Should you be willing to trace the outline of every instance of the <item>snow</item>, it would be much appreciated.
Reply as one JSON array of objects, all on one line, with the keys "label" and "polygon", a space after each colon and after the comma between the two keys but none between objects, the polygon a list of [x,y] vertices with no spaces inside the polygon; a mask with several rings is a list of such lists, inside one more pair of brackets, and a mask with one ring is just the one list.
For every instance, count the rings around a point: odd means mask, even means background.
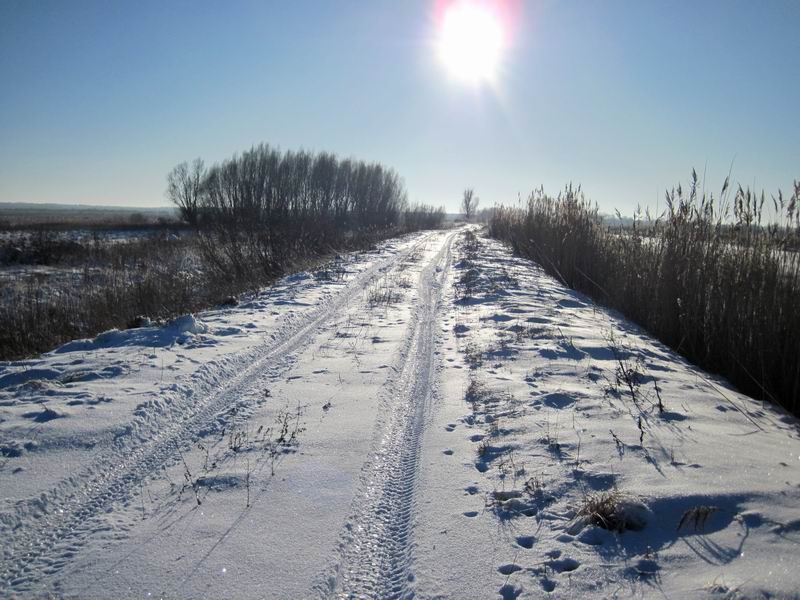
[{"label": "snow", "polygon": [[105,598],[109,597],[230,598],[368,597],[469,598],[659,596],[682,598],[797,597],[800,576],[795,567],[800,541],[800,439],[797,420],[781,410],[737,393],[724,381],[695,368],[624,319],[563,286],[491,239],[468,243],[462,230],[415,234],[380,244],[374,251],[345,255],[319,271],[297,273],[237,303],[159,324],[141,320],[141,327],[73,341],[37,359],[0,364],[0,532],[4,541],[0,569],[0,595],[23,597]]},{"label": "snow", "polygon": [[[418,526],[417,564],[437,564],[431,577],[417,573],[420,597],[606,597],[611,595],[726,598],[797,597],[800,575],[794,567],[798,556],[797,509],[800,496],[800,444],[796,419],[779,409],[734,392],[726,382],[698,370],[615,313],[566,288],[495,242],[484,239],[472,253],[460,245],[453,271],[453,311],[444,320],[444,397],[430,430],[429,477],[421,487],[423,509]],[[622,533],[596,525],[600,520],[582,512],[590,501],[604,496],[614,499],[609,525],[621,523]],[[624,380],[617,383],[619,364],[612,346],[625,367],[638,374],[633,399]],[[454,462],[442,473],[436,450],[447,452]],[[447,494],[454,481],[462,483],[461,494]],[[665,410],[657,408],[659,394]]]}]

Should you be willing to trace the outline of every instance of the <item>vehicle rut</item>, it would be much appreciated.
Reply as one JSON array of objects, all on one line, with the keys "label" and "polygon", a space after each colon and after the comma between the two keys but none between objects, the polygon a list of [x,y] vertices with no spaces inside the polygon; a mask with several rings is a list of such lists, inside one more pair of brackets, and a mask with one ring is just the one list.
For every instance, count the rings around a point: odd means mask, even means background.
[{"label": "vehicle rut", "polygon": [[283,328],[266,343],[244,353],[220,368],[222,377],[210,377],[203,381],[228,380],[225,385],[198,383],[197,388],[184,391],[183,401],[170,411],[169,418],[146,420],[136,436],[119,437],[81,472],[66,479],[55,488],[35,499],[19,502],[17,509],[21,514],[39,511],[39,517],[18,528],[21,519],[13,513],[0,514],[0,529],[3,539],[3,563],[0,567],[0,595],[22,593],[38,589],[72,559],[77,551],[102,524],[95,518],[105,513],[115,503],[123,501],[137,493],[141,482],[175,461],[179,451],[216,421],[221,412],[253,403],[258,394],[248,394],[251,389],[263,389],[264,382],[282,376],[290,369],[300,351],[311,343],[323,326],[359,295],[376,276],[391,269],[431,239],[429,234],[409,248],[380,261],[357,276],[327,303],[301,316]]},{"label": "vehicle rut", "polygon": [[373,450],[362,468],[360,491],[353,502],[351,516],[346,522],[341,538],[336,563],[322,577],[317,590],[322,598],[406,598],[414,595],[409,585],[412,575],[410,571],[414,514],[414,499],[420,460],[422,434],[436,395],[435,343],[443,280],[451,259],[451,247],[454,237],[452,233],[444,243],[442,249],[421,273],[418,286],[418,308],[407,331],[396,372],[388,381],[382,397],[384,408]]}]

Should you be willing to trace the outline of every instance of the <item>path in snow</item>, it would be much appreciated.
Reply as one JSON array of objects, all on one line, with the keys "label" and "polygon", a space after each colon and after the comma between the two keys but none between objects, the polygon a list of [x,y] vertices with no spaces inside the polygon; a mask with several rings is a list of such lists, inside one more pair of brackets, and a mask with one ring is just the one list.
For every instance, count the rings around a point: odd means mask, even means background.
[{"label": "path in snow", "polygon": [[[794,567],[800,546],[800,436],[795,418],[740,394],[692,366],[616,314],[567,289],[496,242],[478,236],[469,241],[462,230],[412,235],[342,259],[314,274],[298,273],[235,308],[220,308],[162,326],[102,334],[93,340],[75,341],[38,359],[0,365],[0,534],[3,540],[0,587],[2,597],[325,598],[586,598],[615,596],[692,598],[795,597],[800,579]],[[614,534],[579,513],[589,497],[617,493],[642,520],[643,530]]]},{"label": "path in snow", "polygon": [[69,564],[93,535],[108,528],[107,512],[115,506],[129,504],[142,491],[140,483],[181,460],[197,439],[220,427],[227,415],[241,413],[263,401],[265,389],[290,371],[304,348],[308,347],[325,327],[351,305],[364,305],[364,292],[377,278],[395,268],[429,241],[429,236],[406,249],[376,263],[356,277],[329,302],[280,326],[267,342],[237,358],[232,367],[217,374],[207,374],[192,387],[182,390],[181,399],[164,417],[153,420],[152,413],[130,426],[138,435],[121,437],[118,442],[111,444],[80,472],[64,480],[54,489],[42,492],[34,499],[17,505],[15,514],[4,514],[3,559],[0,584],[6,584],[11,592],[22,592],[41,589],[42,582],[59,574],[63,567]]},{"label": "path in snow", "polygon": [[441,249],[419,275],[417,306],[407,331],[396,373],[390,377],[382,393],[385,410],[381,417],[380,432],[375,448],[364,467],[359,493],[353,504],[354,514],[347,522],[341,543],[341,560],[328,580],[328,592],[343,598],[359,597],[390,598],[409,596],[408,584],[412,577],[409,571],[414,501],[420,458],[420,447],[424,426],[429,417],[436,390],[434,359],[435,338],[442,301],[442,281],[449,266],[452,240],[454,236],[450,235]]}]

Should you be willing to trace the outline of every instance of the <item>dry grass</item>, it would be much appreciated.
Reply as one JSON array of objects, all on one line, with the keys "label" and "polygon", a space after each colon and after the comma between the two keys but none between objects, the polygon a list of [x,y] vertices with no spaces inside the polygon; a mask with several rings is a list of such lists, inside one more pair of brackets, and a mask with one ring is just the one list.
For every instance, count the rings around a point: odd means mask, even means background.
[{"label": "dry grass", "polygon": [[367,301],[370,306],[386,306],[399,303],[403,300],[403,294],[399,288],[408,288],[403,285],[403,281],[393,278],[384,277],[374,282],[367,290]]},{"label": "dry grass", "polygon": [[220,286],[218,282],[206,276],[194,264],[191,243],[184,240],[171,242],[153,241],[115,244],[101,252],[92,252],[92,260],[68,276],[45,279],[29,279],[25,283],[7,286],[0,301],[0,360],[14,359],[44,351],[72,339],[90,336],[110,328],[123,328],[136,321],[138,315],[146,315],[154,319],[166,318],[217,303],[238,290]]},{"label": "dry grass", "polygon": [[[3,286],[0,298],[0,360],[13,360],[44,352],[73,339],[89,337],[112,328],[138,327],[145,317],[157,321],[219,305],[234,306],[238,295],[253,291],[272,282],[283,272],[320,266],[327,257],[301,250],[300,254],[287,253],[280,268],[272,276],[266,270],[252,269],[244,277],[222,272],[203,250],[201,237],[185,236],[177,240],[154,239],[110,244],[95,244],[50,263],[56,270],[56,274]],[[320,278],[342,278],[340,263],[335,262]],[[351,242],[344,248],[360,247]]]},{"label": "dry grass", "polygon": [[[78,271],[69,280],[52,286],[50,281],[31,280],[29,285],[2,286],[0,297],[0,361],[35,355],[74,338],[91,336],[107,329],[125,327],[141,315],[152,319],[167,318],[220,303],[235,304],[231,296],[257,289],[294,270],[318,264],[338,252],[369,248],[379,241],[407,231],[441,226],[445,210],[425,205],[409,206],[404,185],[396,172],[379,164],[338,158],[328,153],[281,152],[263,144],[206,169],[202,161],[177,166],[169,175],[168,194],[193,232],[180,240],[164,239],[115,244],[85,244],[63,239],[44,229],[25,247],[0,247],[0,265],[15,264],[57,265]],[[411,281],[401,278],[395,286],[372,290],[369,301],[374,304],[392,304],[403,296],[395,288],[411,287]],[[344,270],[320,271],[319,279],[343,278]]]},{"label": "dry grass", "polygon": [[667,210],[657,218],[637,214],[631,228],[605,226],[596,206],[587,201],[579,188],[568,187],[555,199],[540,191],[531,194],[526,209],[497,208],[490,221],[490,234],[511,244],[516,252],[541,264],[552,276],[625,314],[698,365],[724,376],[751,396],[778,403],[797,414],[800,410],[800,313],[796,307],[800,292],[800,183],[796,183],[791,199],[779,195],[771,201],[742,188],[732,191],[726,182],[718,199],[701,191],[695,174],[688,191],[679,187],[667,194]]},{"label": "dry grass", "polygon": [[626,495],[615,489],[586,496],[577,514],[577,518],[584,523],[594,525],[612,531],[621,533],[628,530],[635,531],[641,531],[646,525],[646,521],[643,517],[640,504],[630,499]]},{"label": "dry grass", "polygon": [[691,527],[694,532],[702,532],[710,515],[720,510],[717,506],[699,505],[685,512],[677,525],[676,531],[680,531],[685,526],[687,529]]}]

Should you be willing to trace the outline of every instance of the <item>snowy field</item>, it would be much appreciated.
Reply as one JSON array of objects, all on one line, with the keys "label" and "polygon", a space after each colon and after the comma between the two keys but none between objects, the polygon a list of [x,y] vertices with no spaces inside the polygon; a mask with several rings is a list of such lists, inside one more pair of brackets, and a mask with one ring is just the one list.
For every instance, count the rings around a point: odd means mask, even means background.
[{"label": "snowy field", "polygon": [[46,231],[24,230],[0,230],[0,303],[13,292],[29,287],[35,288],[39,299],[68,292],[85,282],[102,282],[109,274],[112,260],[107,257],[101,259],[96,256],[117,248],[135,243],[155,240],[176,242],[187,236],[187,232],[179,230],[171,231],[161,228],[146,228],[128,229],[121,228],[104,230],[76,229]]},{"label": "snowy field", "polygon": [[[0,229],[0,243],[21,246],[25,246],[34,243],[43,236],[52,241],[81,243],[86,244],[96,243],[101,244],[115,244],[153,238],[165,233],[164,228],[145,228],[127,229],[121,227],[116,229],[105,229],[97,230],[87,229],[43,230],[42,231],[25,229],[14,230]],[[180,231],[171,233],[171,235],[178,235]]]},{"label": "snowy field", "polygon": [[3,545],[0,567],[0,598],[607,598],[800,598],[800,434],[797,419],[734,391],[723,381],[696,369],[627,321],[567,289],[496,242],[459,230],[410,235],[381,244],[376,251],[347,255],[317,272],[296,274],[238,304],[138,329],[106,332],[93,339],[73,341],[37,359],[0,364],[0,529]]}]

